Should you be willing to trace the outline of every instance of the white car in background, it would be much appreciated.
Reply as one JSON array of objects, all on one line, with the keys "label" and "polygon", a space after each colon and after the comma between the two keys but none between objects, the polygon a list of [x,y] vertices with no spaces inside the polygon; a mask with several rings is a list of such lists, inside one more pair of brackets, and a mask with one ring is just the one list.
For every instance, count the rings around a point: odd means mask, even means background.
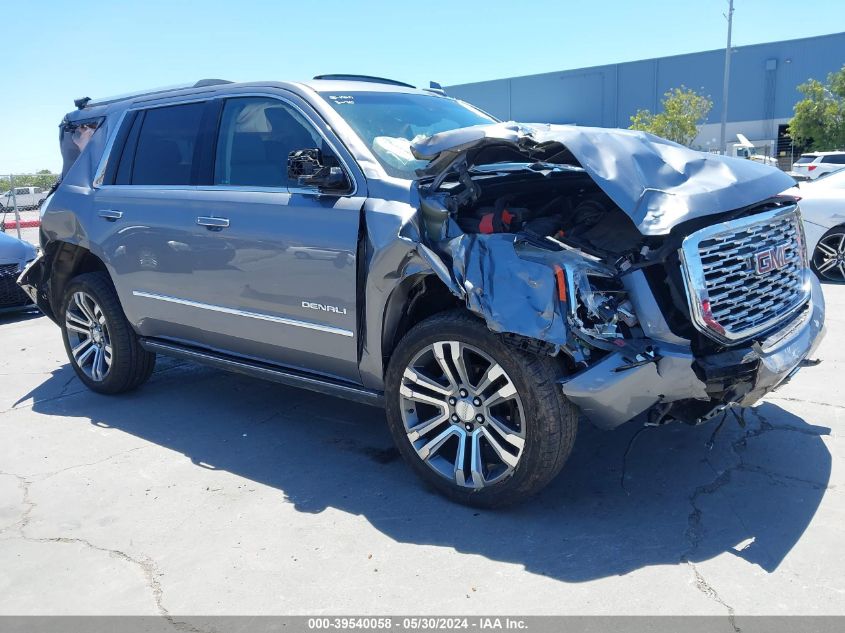
[{"label": "white car in background", "polygon": [[803,218],[808,250],[812,267],[821,280],[841,283],[845,281],[845,167],[811,182],[804,182],[784,192],[800,197],[799,204]]},{"label": "white car in background", "polygon": [[48,194],[47,190],[41,187],[27,186],[25,187],[15,187],[14,190],[9,190],[0,194],[0,207],[7,209],[13,209],[16,205],[19,210],[27,210],[39,208]]},{"label": "white car in background", "polygon": [[831,152],[813,152],[802,154],[792,167],[792,174],[799,178],[806,178],[814,181],[825,174],[834,172],[845,167],[845,151],[833,151]]}]

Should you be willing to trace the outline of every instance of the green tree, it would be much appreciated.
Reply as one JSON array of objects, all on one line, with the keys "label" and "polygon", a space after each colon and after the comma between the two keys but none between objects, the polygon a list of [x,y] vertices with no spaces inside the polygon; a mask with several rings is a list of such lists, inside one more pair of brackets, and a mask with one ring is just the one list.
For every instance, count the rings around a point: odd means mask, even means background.
[{"label": "green tree", "polygon": [[656,114],[646,109],[639,110],[630,118],[631,124],[629,129],[645,131],[673,141],[685,146],[689,146],[698,134],[700,124],[704,122],[713,104],[712,100],[706,96],[700,95],[693,90],[682,86],[666,92],[661,103],[662,111]]},{"label": "green tree", "polygon": [[815,151],[825,151],[845,148],[845,64],[839,71],[828,74],[826,85],[815,79],[811,79],[797,88],[805,97],[794,106],[795,114],[789,124],[788,133],[797,144],[805,146]]},{"label": "green tree", "polygon": [[[36,186],[46,190],[50,188],[55,183],[58,178],[56,174],[51,173],[49,169],[43,169],[33,174],[14,175],[14,185],[17,187],[32,186]],[[10,189],[10,181],[8,175],[0,175],[0,193],[4,192]]]}]

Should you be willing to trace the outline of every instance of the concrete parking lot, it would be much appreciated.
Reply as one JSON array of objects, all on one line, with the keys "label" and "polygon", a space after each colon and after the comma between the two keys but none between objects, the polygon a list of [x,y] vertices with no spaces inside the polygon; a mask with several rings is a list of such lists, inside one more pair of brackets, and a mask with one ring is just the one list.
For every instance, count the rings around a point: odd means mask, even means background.
[{"label": "concrete parking lot", "polygon": [[639,421],[607,434],[582,424],[574,455],[557,480],[537,498],[507,511],[485,512],[457,506],[426,490],[396,455],[380,410],[161,358],[151,382],[129,396],[103,397],[85,390],[68,365],[56,326],[35,314],[0,316],[0,614],[682,614],[845,614],[845,442],[842,429],[845,424],[845,287],[826,286],[829,333],[817,356],[823,361],[746,413],[745,429],[730,419],[708,450],[713,424],[697,428],[675,425],[644,430],[625,454]]}]

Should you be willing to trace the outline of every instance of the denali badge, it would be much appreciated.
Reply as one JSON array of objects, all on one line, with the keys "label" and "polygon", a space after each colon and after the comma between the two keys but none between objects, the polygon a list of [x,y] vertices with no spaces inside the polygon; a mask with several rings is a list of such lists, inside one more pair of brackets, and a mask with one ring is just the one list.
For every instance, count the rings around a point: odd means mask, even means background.
[{"label": "denali badge", "polygon": [[766,249],[758,251],[752,255],[752,262],[754,270],[757,275],[761,275],[783,268],[787,262],[787,257],[786,253],[787,243],[780,243]]},{"label": "denali badge", "polygon": [[302,301],[301,304],[303,308],[306,308],[339,314],[345,315],[347,313],[346,308],[339,308],[335,306],[322,304],[313,302]]}]

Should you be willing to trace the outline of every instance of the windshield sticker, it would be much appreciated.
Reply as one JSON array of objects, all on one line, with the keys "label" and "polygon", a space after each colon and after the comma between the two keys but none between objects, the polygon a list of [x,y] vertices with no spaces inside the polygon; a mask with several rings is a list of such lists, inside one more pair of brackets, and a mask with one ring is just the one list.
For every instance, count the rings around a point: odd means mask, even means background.
[{"label": "windshield sticker", "polygon": [[350,95],[330,95],[329,98],[332,102],[338,105],[350,104],[354,104],[354,96]]}]

